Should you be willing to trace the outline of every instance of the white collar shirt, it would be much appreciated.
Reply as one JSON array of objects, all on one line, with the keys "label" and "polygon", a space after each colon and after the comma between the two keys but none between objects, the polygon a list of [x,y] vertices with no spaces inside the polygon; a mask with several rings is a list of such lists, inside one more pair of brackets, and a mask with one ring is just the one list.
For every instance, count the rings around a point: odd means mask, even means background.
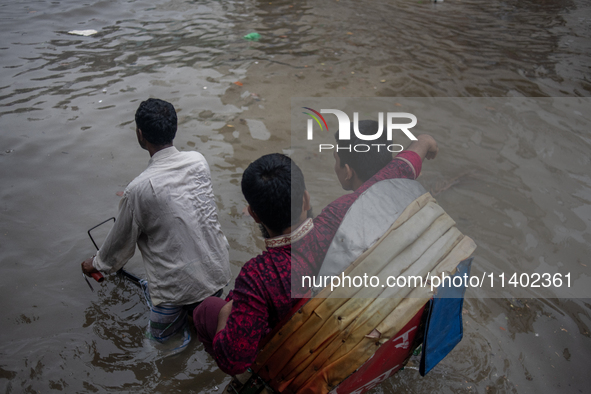
[{"label": "white collar shirt", "polygon": [[119,206],[117,220],[94,259],[93,264],[98,270],[109,273],[122,268],[134,254],[136,243],[142,255],[153,305],[165,304],[184,305],[200,301],[214,293],[228,283],[231,277],[229,262],[229,247],[218,220],[209,167],[203,155],[197,152],[179,152],[174,146],[159,151],[150,159],[148,167],[127,186]]}]

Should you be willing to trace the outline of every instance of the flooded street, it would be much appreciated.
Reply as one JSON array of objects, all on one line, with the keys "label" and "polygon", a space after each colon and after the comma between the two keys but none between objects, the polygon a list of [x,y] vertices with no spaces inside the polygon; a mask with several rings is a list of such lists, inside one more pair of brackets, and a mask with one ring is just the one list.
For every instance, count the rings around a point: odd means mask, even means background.
[{"label": "flooded street", "polygon": [[[591,162],[591,4],[587,1],[536,0],[364,1],[343,0],[317,1],[77,1],[2,1],[0,33],[0,202],[0,391],[8,393],[84,392],[219,393],[229,380],[196,339],[180,355],[164,358],[144,336],[149,313],[139,289],[113,275],[90,291],[81,276],[80,263],[95,252],[86,230],[117,213],[120,191],[147,166],[149,155],[136,144],[134,114],[140,102],[151,96],[172,102],[178,111],[177,149],[201,151],[210,165],[221,225],[229,241],[233,275],[265,246],[253,221],[242,212],[246,204],[239,187],[242,172],[250,162],[269,152],[293,152],[292,128],[295,98],[391,98],[402,106],[413,104],[403,98],[430,98],[435,109],[412,131],[434,135],[440,150],[437,159],[425,163],[419,181],[431,191],[462,232],[475,240],[474,272],[571,272],[579,293],[469,289],[464,306],[464,340],[424,379],[411,365],[370,392],[375,393],[525,393],[588,393],[588,365],[591,361]],[[293,154],[305,175],[315,213],[343,193],[332,171],[333,162],[323,156]],[[467,111],[471,104],[482,110],[482,116],[439,125],[436,118]],[[518,121],[506,120],[500,107],[523,108]],[[131,272],[143,274],[138,251],[127,267]],[[243,36],[254,31],[261,35],[260,41],[246,41]],[[72,35],[69,30],[97,30],[90,36]],[[524,97],[537,98],[524,104],[516,100]]]}]

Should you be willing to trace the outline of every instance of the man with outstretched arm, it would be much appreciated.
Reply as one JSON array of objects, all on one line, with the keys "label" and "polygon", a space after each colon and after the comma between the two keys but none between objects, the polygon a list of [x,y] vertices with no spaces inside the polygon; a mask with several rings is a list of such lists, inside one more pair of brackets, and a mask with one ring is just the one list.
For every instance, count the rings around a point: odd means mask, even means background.
[{"label": "man with outstretched arm", "polygon": [[147,300],[151,309],[148,333],[151,338],[162,342],[186,326],[187,307],[215,294],[221,295],[221,290],[230,279],[228,244],[218,221],[209,167],[203,155],[197,152],[180,152],[172,145],[177,129],[177,117],[173,104],[157,99],[148,99],[140,104],[135,115],[137,140],[140,146],[149,152],[151,158],[146,169],[128,185],[124,192],[115,223],[97,254],[82,263],[82,271],[89,276],[95,272],[112,273],[123,267],[133,255],[137,244],[143,258],[149,291],[145,291]]},{"label": "man with outstretched arm", "polygon": [[[308,218],[306,212],[310,207],[310,200],[301,171],[288,157],[278,154],[266,155],[252,163],[243,174],[242,185],[243,193],[249,205],[248,209],[255,221],[263,226],[270,236],[265,241],[267,250],[245,264],[236,280],[235,288],[225,301],[209,297],[195,310],[193,315],[198,337],[223,371],[232,375],[244,372],[255,360],[260,342],[289,312],[299,299],[292,297],[292,268],[295,275],[316,275],[335,234],[348,209],[363,192],[380,180],[398,178],[414,179],[420,174],[422,160],[426,157],[435,158],[438,149],[435,140],[427,135],[421,135],[407,150],[400,152],[393,160],[390,153],[354,153],[353,155],[366,155],[355,161],[345,155],[335,154],[335,171],[344,189],[354,191],[330,203],[314,220]],[[378,126],[377,122],[363,120],[359,126],[363,134],[375,134]]]}]

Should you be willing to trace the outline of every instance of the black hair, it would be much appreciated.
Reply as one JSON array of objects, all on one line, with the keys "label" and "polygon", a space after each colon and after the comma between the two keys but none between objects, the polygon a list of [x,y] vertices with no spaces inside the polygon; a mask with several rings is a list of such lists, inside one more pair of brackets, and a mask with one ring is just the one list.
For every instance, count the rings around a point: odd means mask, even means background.
[{"label": "black hair", "polygon": [[[339,157],[340,166],[343,167],[347,164],[352,168],[360,179],[364,182],[369,179],[392,160],[392,154],[387,148],[390,144],[387,138],[387,134],[383,129],[381,136],[375,140],[371,141],[360,140],[354,132],[354,124],[351,123],[351,140],[339,140],[338,132],[334,133],[338,148],[337,153]],[[364,135],[371,135],[376,134],[379,128],[379,122],[371,120],[363,120],[358,122],[359,132]],[[362,143],[370,148],[367,152],[363,151],[355,151],[354,146]]]},{"label": "black hair", "polygon": [[140,129],[145,140],[155,145],[164,145],[171,144],[176,135],[177,127],[177,116],[173,105],[165,101],[158,99],[150,98],[140,104],[135,114],[135,118],[136,126]]},{"label": "black hair", "polygon": [[250,164],[244,172],[241,183],[242,192],[250,207],[263,223],[273,232],[280,234],[287,228],[296,224],[301,214],[304,193],[306,189],[303,174],[301,170],[292,159],[282,154],[275,153],[263,156]]}]

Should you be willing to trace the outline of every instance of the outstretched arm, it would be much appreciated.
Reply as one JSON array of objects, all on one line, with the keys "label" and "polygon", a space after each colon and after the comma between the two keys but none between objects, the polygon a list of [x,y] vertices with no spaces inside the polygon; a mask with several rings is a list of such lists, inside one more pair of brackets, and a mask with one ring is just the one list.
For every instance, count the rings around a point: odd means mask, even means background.
[{"label": "outstretched arm", "polygon": [[420,156],[421,160],[427,159],[429,160],[435,158],[438,152],[438,147],[437,143],[433,137],[427,134],[422,134],[417,137],[417,141],[413,141],[407,149],[416,153]]}]

